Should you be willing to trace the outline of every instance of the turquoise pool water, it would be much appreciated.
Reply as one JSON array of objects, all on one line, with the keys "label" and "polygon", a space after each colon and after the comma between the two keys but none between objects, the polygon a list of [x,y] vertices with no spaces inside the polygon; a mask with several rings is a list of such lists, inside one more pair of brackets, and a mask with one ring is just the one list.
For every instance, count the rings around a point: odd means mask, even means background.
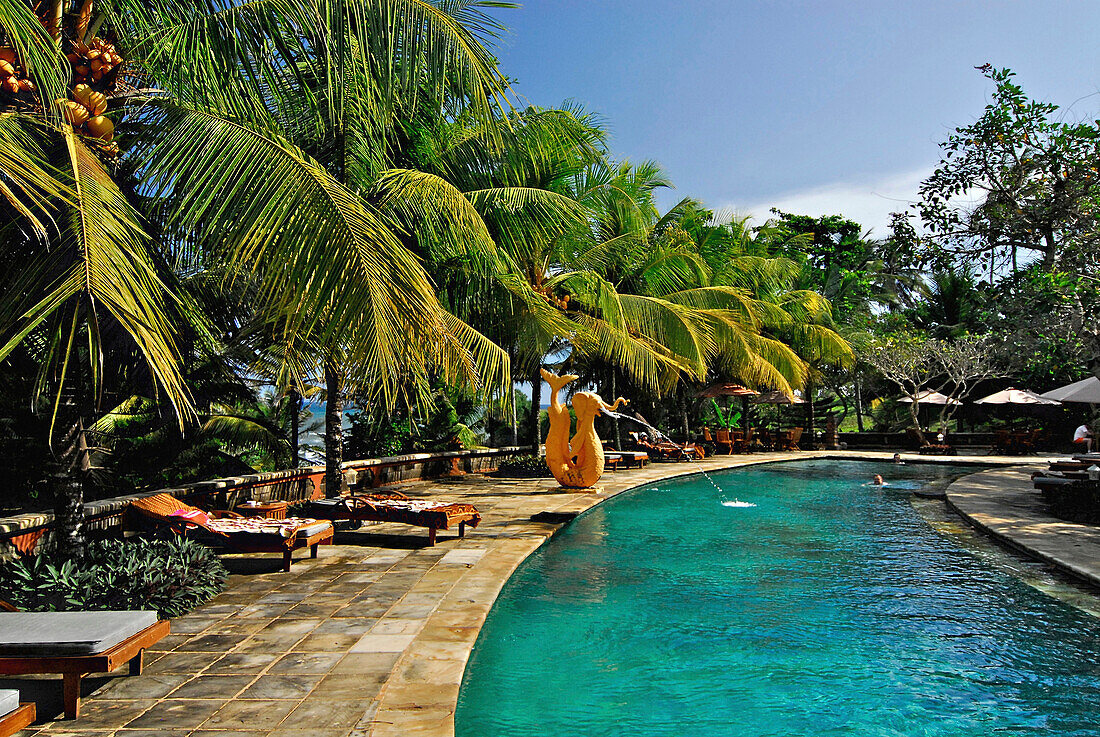
[{"label": "turquoise pool water", "polygon": [[[460,694],[455,728],[461,737],[652,735],[688,737],[779,735],[1100,735],[1100,620],[1040,593],[996,569],[929,528],[907,501],[910,489],[959,472],[941,467],[811,461],[763,466],[715,475],[722,492],[701,477],[667,482],[614,498],[579,518],[524,563],[505,587],[476,644]],[[866,485],[874,472],[896,485],[882,490]],[[722,506],[737,498],[756,507]]]}]

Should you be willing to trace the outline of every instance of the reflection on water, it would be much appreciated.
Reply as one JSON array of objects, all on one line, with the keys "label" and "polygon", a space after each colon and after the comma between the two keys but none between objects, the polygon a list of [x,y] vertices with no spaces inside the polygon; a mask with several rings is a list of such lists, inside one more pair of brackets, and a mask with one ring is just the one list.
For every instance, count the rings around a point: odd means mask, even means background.
[{"label": "reflection on water", "polygon": [[[1100,717],[1100,638],[1095,617],[1022,583],[1012,566],[1023,567],[1031,582],[1050,575],[1018,561],[1006,563],[952,532],[948,516],[924,522],[911,493],[863,487],[869,476],[880,472],[888,482],[946,483],[957,472],[937,466],[904,466],[812,461],[739,470],[717,477],[721,490],[698,478],[662,483],[661,493],[644,490],[612,499],[580,518],[529,559],[510,581],[488,620],[468,666],[456,717],[457,734],[466,737],[525,735],[880,735],[1097,734]],[[759,506],[742,514],[721,509],[733,496]]]}]

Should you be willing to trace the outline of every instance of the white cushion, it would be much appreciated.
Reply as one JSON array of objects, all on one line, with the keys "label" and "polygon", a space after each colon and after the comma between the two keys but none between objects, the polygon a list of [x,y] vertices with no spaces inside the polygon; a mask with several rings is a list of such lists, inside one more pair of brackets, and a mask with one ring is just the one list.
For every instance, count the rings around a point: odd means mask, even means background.
[{"label": "white cushion", "polygon": [[17,657],[40,657],[96,654],[107,650],[157,622],[157,611],[133,611],[37,612],[0,612],[0,656]]},{"label": "white cushion", "polygon": [[19,691],[12,689],[0,689],[0,716],[4,716],[15,710],[19,705]]}]

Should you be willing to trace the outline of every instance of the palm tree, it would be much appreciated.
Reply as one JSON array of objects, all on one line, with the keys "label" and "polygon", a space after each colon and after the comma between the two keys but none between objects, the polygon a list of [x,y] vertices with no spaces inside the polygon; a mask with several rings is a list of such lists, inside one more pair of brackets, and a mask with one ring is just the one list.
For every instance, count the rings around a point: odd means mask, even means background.
[{"label": "palm tree", "polygon": [[54,452],[53,482],[58,546],[76,557],[82,549],[83,473],[90,469],[85,431],[104,393],[112,356],[135,349],[142,356],[148,377],[175,407],[182,421],[192,410],[180,370],[173,315],[179,308],[156,265],[139,215],[113,179],[118,153],[102,114],[107,93],[115,93],[119,59],[111,52],[111,72],[104,76],[102,60],[93,76],[84,54],[104,55],[87,7],[74,17],[64,17],[65,4],[57,0],[36,5],[45,13],[40,19],[26,0],[1,0],[0,5],[0,57],[8,58],[0,72],[11,72],[0,95],[0,191],[4,205],[0,220],[0,253],[8,264],[21,264],[0,277],[0,362],[21,351],[33,358],[39,370],[33,400],[51,414],[49,442]]},{"label": "palm tree", "polygon": [[171,222],[189,231],[222,259],[246,264],[271,322],[279,324],[286,359],[279,376],[285,382],[302,382],[304,370],[322,375],[327,391],[327,482],[330,495],[340,489],[342,399],[349,390],[391,403],[411,386],[426,396],[431,372],[484,389],[502,387],[508,378],[507,355],[441,307],[421,262],[388,213],[400,209],[386,183],[400,177],[400,197],[415,204],[427,221],[460,223],[475,231],[468,204],[431,177],[410,177],[394,171],[392,142],[416,110],[428,109],[436,116],[488,117],[502,102],[505,85],[485,47],[500,29],[481,9],[505,4],[474,2],[272,0],[186,3],[179,0],[113,0],[110,20],[134,40],[134,50],[158,91],[144,95],[132,119],[145,130],[140,149],[141,174],[154,194],[181,203]]}]

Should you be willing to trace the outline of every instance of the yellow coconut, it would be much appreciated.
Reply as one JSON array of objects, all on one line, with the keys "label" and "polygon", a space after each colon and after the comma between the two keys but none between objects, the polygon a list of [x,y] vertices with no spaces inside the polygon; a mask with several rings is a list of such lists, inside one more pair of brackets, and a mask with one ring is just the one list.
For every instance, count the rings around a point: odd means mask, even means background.
[{"label": "yellow coconut", "polygon": [[114,131],[114,125],[106,116],[98,115],[87,120],[87,128],[89,135],[103,140],[108,143],[113,139]]},{"label": "yellow coconut", "polygon": [[0,60],[0,75],[9,77],[15,75],[15,69],[12,63],[4,60]]},{"label": "yellow coconut", "polygon": [[10,47],[0,47],[0,60],[7,62],[14,63],[16,60],[16,54],[14,49]]},{"label": "yellow coconut", "polygon": [[93,91],[89,85],[82,83],[74,86],[72,93],[72,98],[83,105],[90,108],[89,99],[89,94],[93,92]]},{"label": "yellow coconut", "polygon": [[33,92],[37,89],[33,82],[29,79],[21,79],[19,83],[21,91],[26,92]]},{"label": "yellow coconut", "polygon": [[90,91],[83,103],[89,110],[92,116],[99,116],[107,109],[107,98],[103,93],[92,90]]},{"label": "yellow coconut", "polygon": [[0,83],[0,87],[4,91],[13,94],[20,92],[20,82],[14,77],[9,77]]},{"label": "yellow coconut", "polygon": [[62,110],[63,115],[69,123],[75,127],[78,127],[88,120],[89,114],[88,110],[82,105],[76,102],[70,100],[66,100]]}]

